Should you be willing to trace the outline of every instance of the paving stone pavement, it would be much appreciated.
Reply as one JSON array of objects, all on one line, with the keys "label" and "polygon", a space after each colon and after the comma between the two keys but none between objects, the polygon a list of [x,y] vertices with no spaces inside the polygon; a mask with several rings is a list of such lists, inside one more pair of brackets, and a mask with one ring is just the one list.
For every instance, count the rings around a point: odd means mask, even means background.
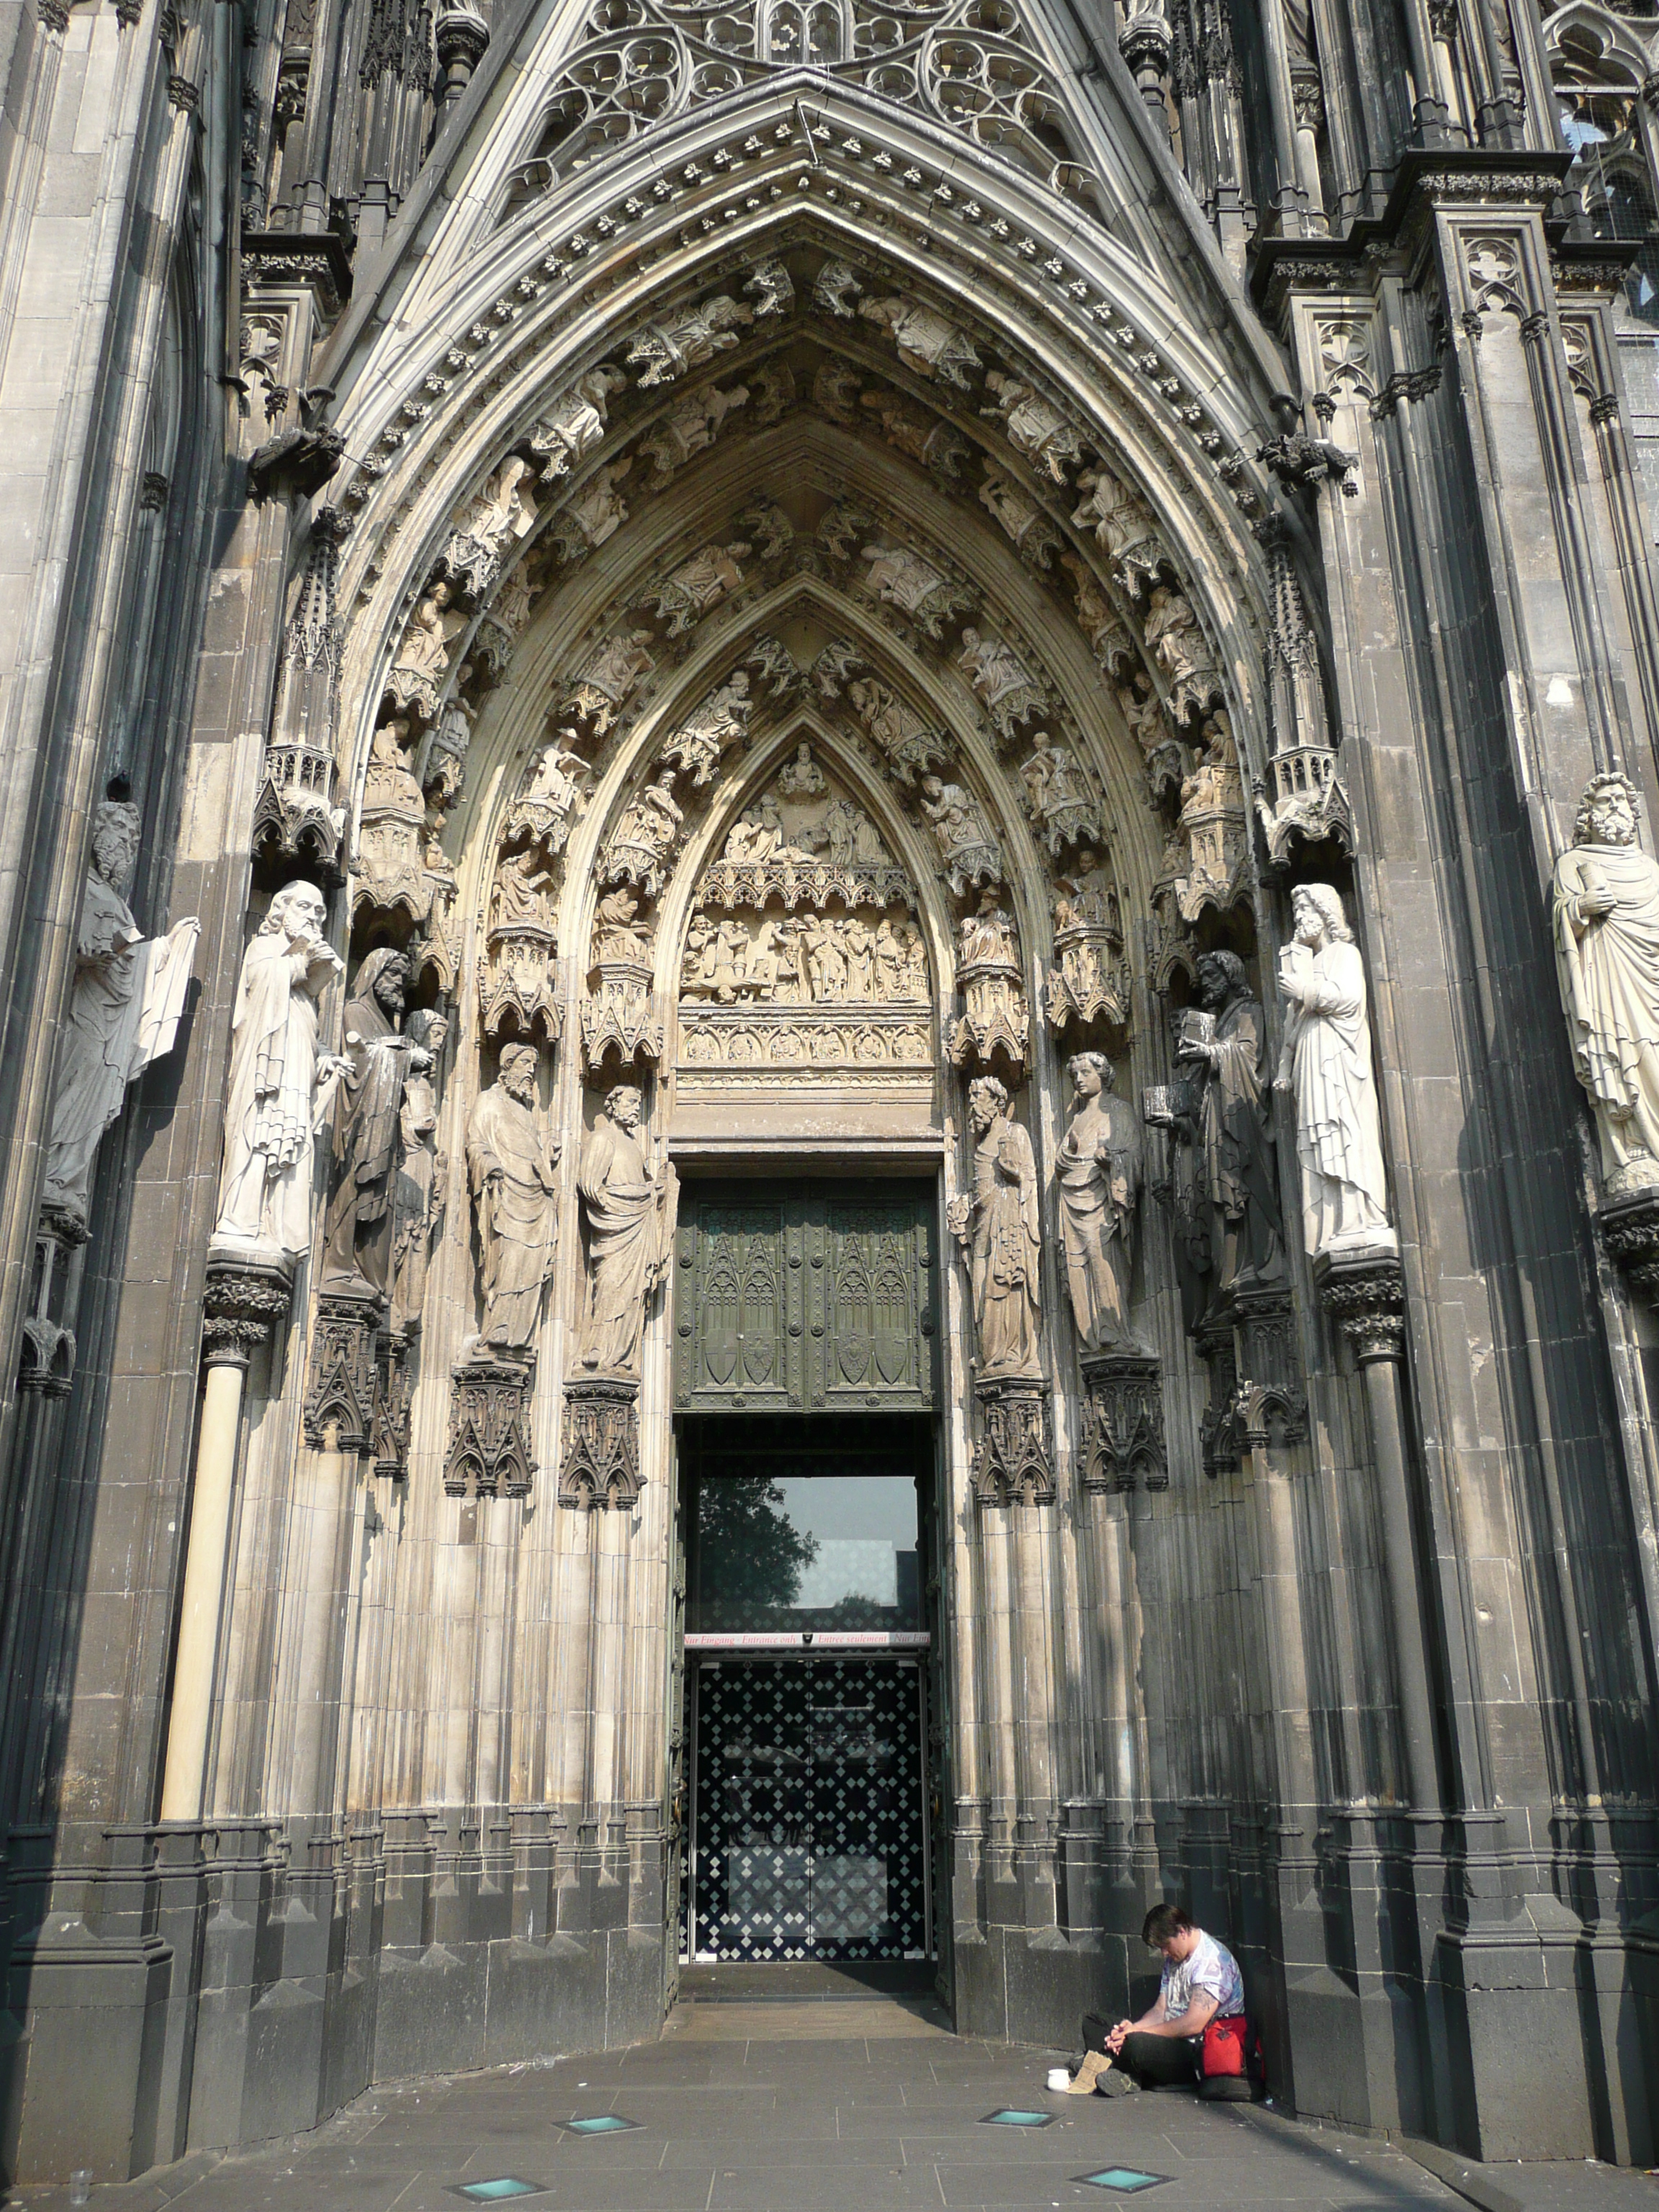
[{"label": "paving stone pavement", "polygon": [[[1113,2165],[1164,2176],[1156,2212],[1400,2212],[1421,2205],[1460,2205],[1462,2197],[1390,2144],[1297,2126],[1271,2112],[1205,2105],[1178,2091],[1103,2100],[1050,2094],[1040,2086],[1058,2053],[955,2038],[929,2017],[905,2019],[896,2003],[875,2033],[854,2017],[881,2008],[860,2002],[680,2006],[658,2043],[369,2093],[316,2133],[248,2155],[194,2159],[139,2182],[93,2190],[90,2212],[459,2212],[458,2185],[508,2175],[536,2185],[526,2212],[1041,2212],[1125,2201],[1077,2177]],[[1659,2212],[1659,2188],[1604,2169],[1605,2195],[1577,2168],[1551,2192],[1549,2212],[1630,2212],[1623,2193],[1638,2188]],[[606,2138],[580,2140],[560,2123],[611,2112],[641,2124]],[[982,2117],[1008,2104],[1050,2113],[1052,2124],[1031,2130],[984,2124]],[[56,2212],[70,2201],[63,2189],[15,2191],[29,2212]]]}]

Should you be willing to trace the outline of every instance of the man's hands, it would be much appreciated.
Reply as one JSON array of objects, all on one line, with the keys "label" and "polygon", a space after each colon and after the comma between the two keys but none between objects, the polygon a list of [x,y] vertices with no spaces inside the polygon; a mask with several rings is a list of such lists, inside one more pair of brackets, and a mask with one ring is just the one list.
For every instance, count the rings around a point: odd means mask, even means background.
[{"label": "man's hands", "polygon": [[1115,2057],[1121,2051],[1125,2039],[1133,2030],[1134,2023],[1126,2020],[1118,2022],[1105,2037],[1105,2046],[1108,2051]]}]

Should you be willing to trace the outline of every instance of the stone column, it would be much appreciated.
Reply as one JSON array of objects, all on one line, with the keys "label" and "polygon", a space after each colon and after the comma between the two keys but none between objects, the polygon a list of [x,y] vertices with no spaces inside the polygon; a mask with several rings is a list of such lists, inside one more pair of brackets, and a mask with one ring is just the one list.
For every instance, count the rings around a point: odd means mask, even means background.
[{"label": "stone column", "polygon": [[1429,1812],[1440,1802],[1424,1619],[1412,1525],[1400,1373],[1404,1354],[1403,1273],[1397,1252],[1380,1250],[1321,1255],[1314,1269],[1321,1303],[1348,1340],[1364,1382],[1382,1522],[1384,1568],[1393,1626],[1407,1785],[1412,1809]]},{"label": "stone column", "polygon": [[266,1259],[210,1259],[204,1300],[204,1356],[207,1371],[200,1425],[161,1811],[162,1821],[198,1820],[202,1812],[246,1377],[255,1351],[268,1340],[272,1327],[287,1316],[292,1289],[292,1263],[276,1254]]}]

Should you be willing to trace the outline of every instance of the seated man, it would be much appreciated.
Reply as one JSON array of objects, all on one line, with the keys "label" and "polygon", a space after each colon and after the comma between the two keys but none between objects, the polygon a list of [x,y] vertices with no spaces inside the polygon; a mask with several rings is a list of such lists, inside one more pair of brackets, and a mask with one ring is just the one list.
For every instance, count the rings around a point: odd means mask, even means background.
[{"label": "seated man", "polygon": [[1198,2081],[1202,2034],[1212,2020],[1241,2017],[1244,2010],[1240,1969],[1227,1948],[1196,1926],[1184,1909],[1166,1904],[1153,1908],[1143,1924],[1143,1941],[1164,1957],[1160,1996],[1139,2021],[1121,2021],[1105,2037],[1105,2054],[1090,2054],[1072,2086],[1077,2091],[1091,2085],[1105,2095],[1120,2094],[1129,2089]]}]

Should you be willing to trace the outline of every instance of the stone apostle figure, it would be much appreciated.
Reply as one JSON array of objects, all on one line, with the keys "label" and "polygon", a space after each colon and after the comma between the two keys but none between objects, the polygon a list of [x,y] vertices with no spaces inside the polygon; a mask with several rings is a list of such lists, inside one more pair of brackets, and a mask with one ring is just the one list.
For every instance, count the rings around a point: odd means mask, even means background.
[{"label": "stone apostle figure", "polygon": [[1061,1233],[1073,1311],[1079,1335],[1088,1350],[1139,1350],[1128,1319],[1134,1221],[1142,1175],[1142,1141],[1134,1110],[1113,1091],[1114,1070],[1103,1054],[1087,1052],[1072,1058],[1069,1068],[1074,1091],[1073,1117],[1058,1149],[1056,1170]]},{"label": "stone apostle figure", "polygon": [[172,1050],[191,974],[199,923],[193,918],[179,922],[165,939],[144,940],[125,902],[138,851],[140,817],[136,805],[113,799],[101,802],[94,811],[90,864],[81,908],[74,981],[68,1019],[62,1036],[43,1204],[81,1223],[86,1219],[92,1166],[101,1137],[121,1112],[127,1086],[150,1062]]},{"label": "stone apostle figure", "polygon": [[1346,923],[1340,896],[1325,885],[1300,886],[1293,892],[1294,939],[1280,953],[1279,984],[1287,1011],[1277,1087],[1294,1096],[1302,1187],[1304,1246],[1310,1255],[1334,1245],[1393,1241],[1387,1220],[1387,1193],[1362,957]]},{"label": "stone apostle figure", "polygon": [[1279,1283],[1285,1273],[1282,1225],[1271,1138],[1266,1116],[1262,1060],[1265,1028],[1261,1006],[1252,998],[1242,962],[1230,951],[1205,954],[1198,963],[1201,1012],[1180,1042],[1178,1059],[1201,1070],[1202,1097],[1193,1134],[1203,1158],[1200,1185],[1211,1217],[1212,1277],[1216,1292]]},{"label": "stone apostle figure", "polygon": [[1638,846],[1634,787],[1621,775],[1593,777],[1584,791],[1575,823],[1573,845],[1559,857],[1553,876],[1553,928],[1562,1000],[1569,1025],[1576,1072],[1594,1109],[1607,1194],[1613,1198],[1659,1184],[1659,865]]},{"label": "stone apostle figure", "polygon": [[424,1065],[415,1053],[404,1084],[401,1115],[401,1152],[397,1170],[393,1238],[393,1283],[391,1316],[392,1328],[411,1334],[420,1331],[428,1259],[445,1208],[447,1161],[437,1146],[438,1094],[435,1077],[448,1031],[448,1018],[441,1010],[418,1009],[407,1018],[406,1036],[425,1057]]},{"label": "stone apostle figure", "polygon": [[607,1093],[599,1118],[584,1142],[576,1177],[587,1235],[587,1297],[580,1341],[580,1364],[590,1371],[623,1376],[637,1375],[647,1303],[671,1256],[676,1188],[672,1169],[655,1177],[637,1135],[642,1101],[637,1087],[622,1084]]},{"label": "stone apostle figure", "polygon": [[472,1110],[467,1133],[467,1159],[481,1246],[484,1312],[481,1336],[484,1345],[520,1352],[534,1344],[544,1287],[552,1271],[556,1250],[556,1149],[544,1137],[536,1112],[538,1054],[535,1046],[519,1042],[502,1048],[497,1082],[482,1092]]},{"label": "stone apostle figure", "polygon": [[981,1378],[1040,1378],[1039,1342],[1041,1227],[1036,1165],[1029,1134],[1009,1114],[1007,1091],[996,1079],[983,1078],[969,1085],[969,1120],[975,1140],[973,1196],[952,1202],[950,1226],[969,1257],[975,1329],[977,1375]]},{"label": "stone apostle figure", "polygon": [[233,1044],[225,1117],[225,1151],[215,1241],[301,1253],[310,1248],[314,1138],[320,1085],[347,1064],[319,1051],[318,998],[343,964],[321,936],[326,908],[320,890],[298,881],[279,890],[243,958],[233,1022]]},{"label": "stone apostle figure", "polygon": [[333,1152],[334,1182],[328,1208],[321,1278],[324,1289],[369,1289],[384,1293],[389,1286],[394,1186],[401,1138],[400,1121],[405,1085],[412,1059],[429,1066],[429,1055],[398,1032],[404,1006],[407,964],[404,953],[393,948],[380,948],[366,955],[355,979],[343,1016],[347,1060],[336,1097]]}]

